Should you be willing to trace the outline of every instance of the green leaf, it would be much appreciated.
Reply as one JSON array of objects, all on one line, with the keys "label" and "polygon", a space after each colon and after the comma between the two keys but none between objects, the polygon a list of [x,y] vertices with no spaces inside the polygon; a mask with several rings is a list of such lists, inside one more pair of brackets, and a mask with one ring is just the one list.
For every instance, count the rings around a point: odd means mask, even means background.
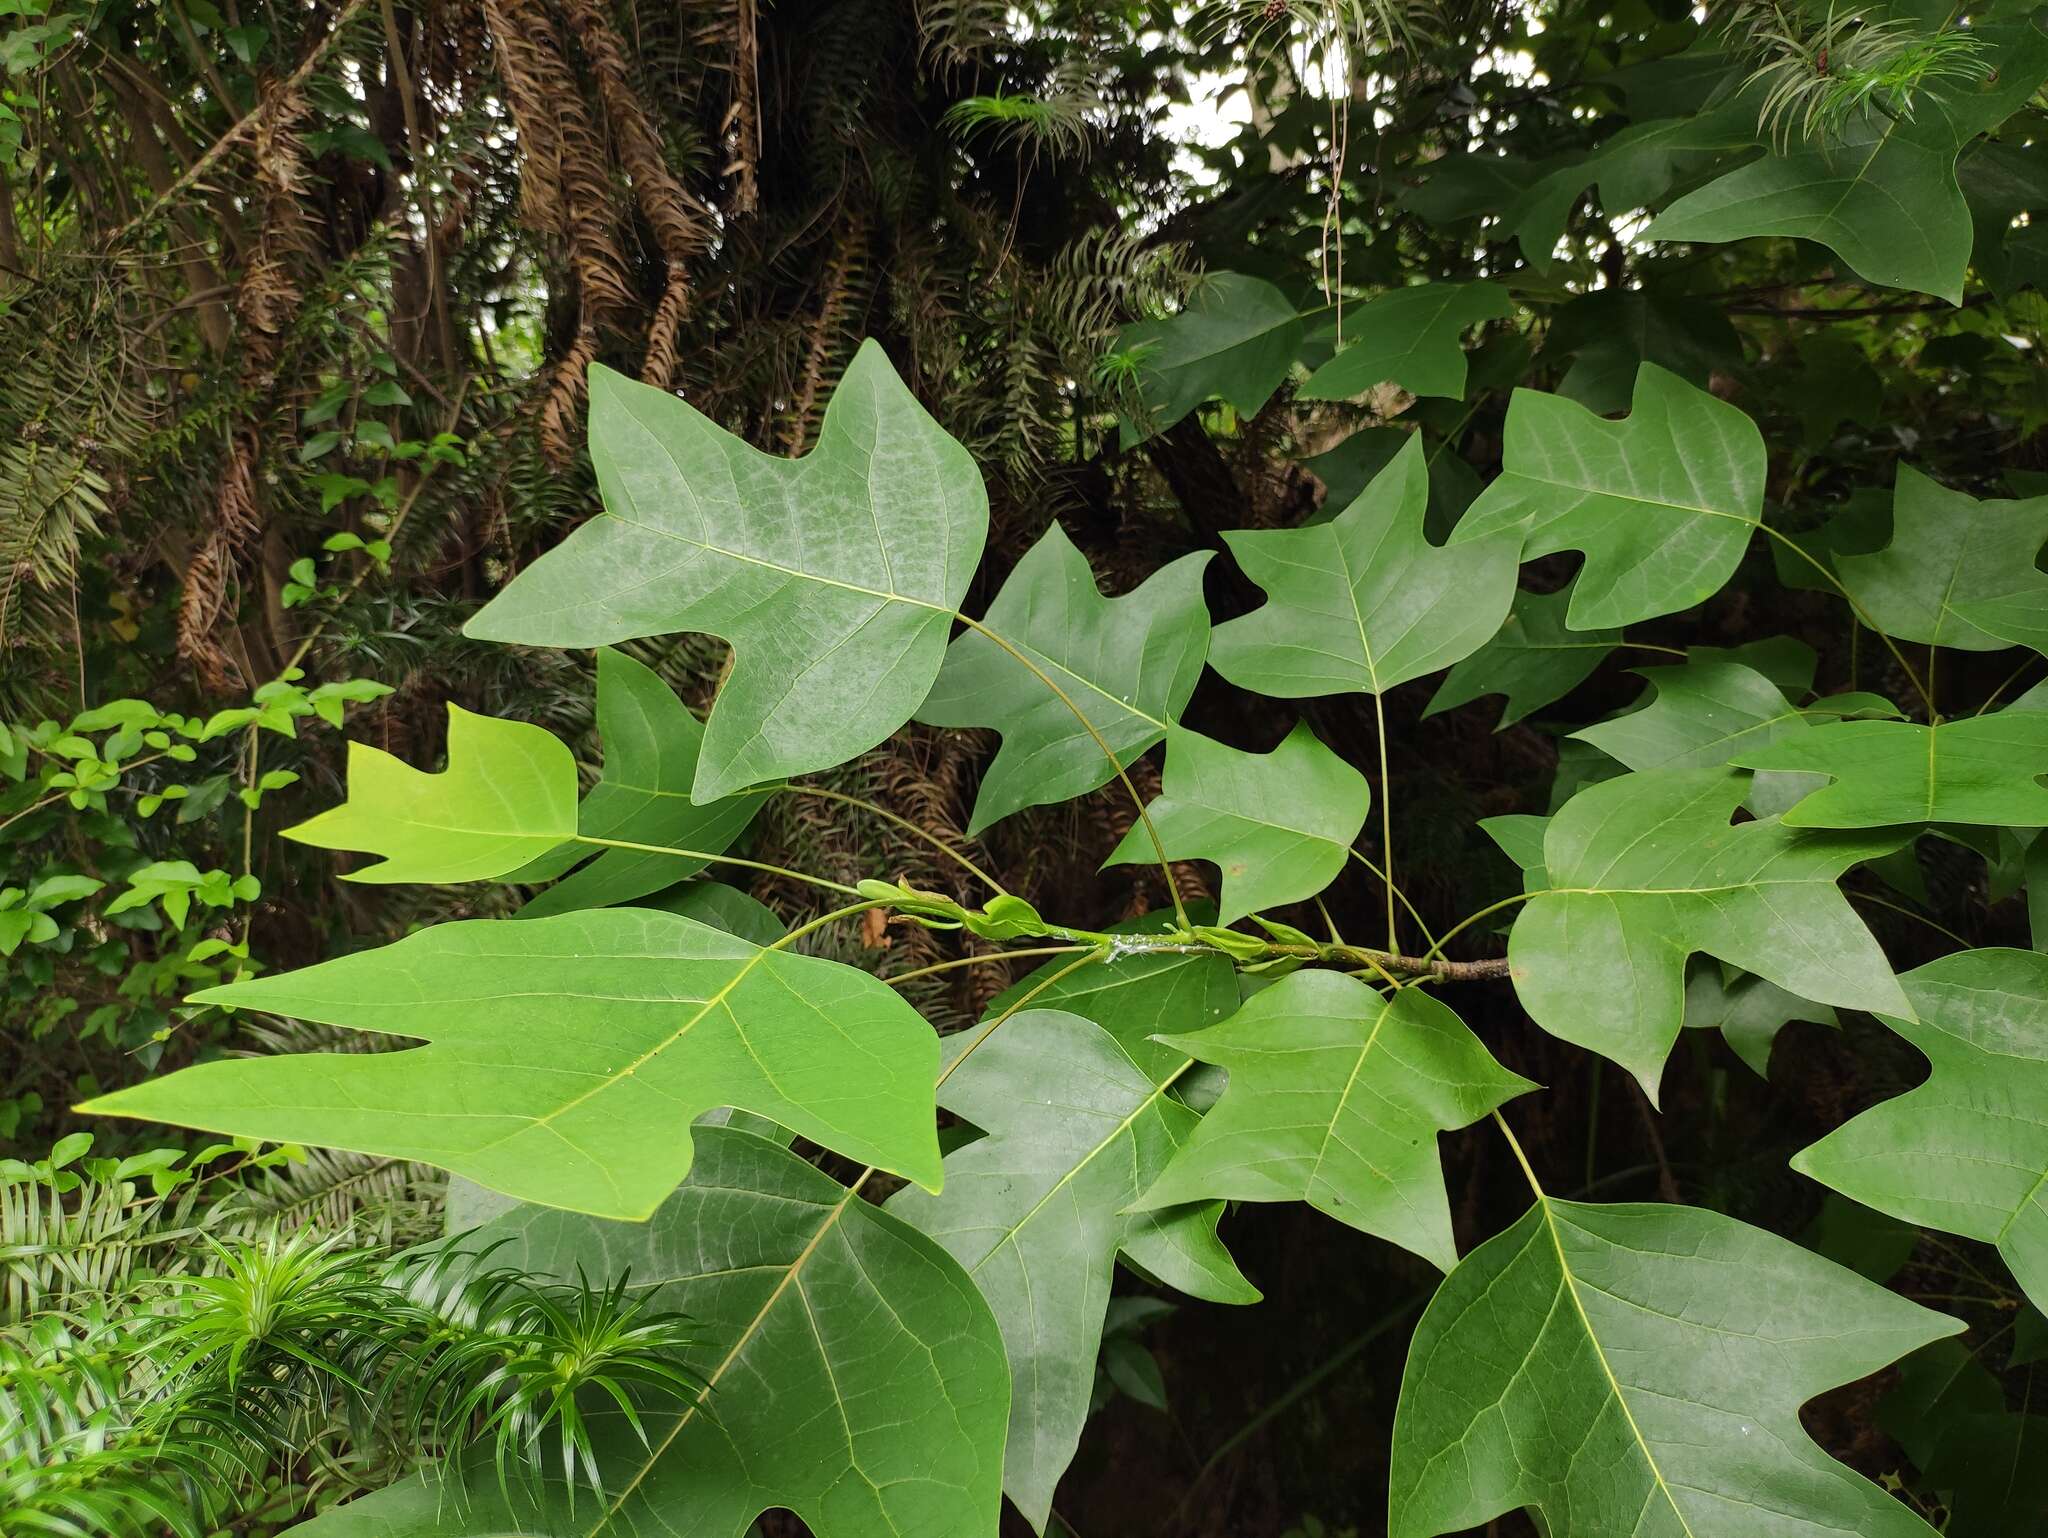
[{"label": "green leaf", "polygon": [[[1500,225],[1517,239],[1530,267],[1545,273],[1556,260],[1556,248],[1581,194],[1597,181],[1601,208],[1611,216],[1620,216],[1659,200],[1680,174],[1754,144],[1757,120],[1753,103],[1737,98],[1690,117],[1664,117],[1641,122],[1619,132],[1589,154],[1565,154],[1543,163],[1558,167],[1538,176],[1535,170],[1514,184],[1518,194],[1503,206]],[[1659,109],[1670,110],[1670,104],[1660,99]]]},{"label": "green leaf", "polygon": [[1803,1246],[1882,1285],[1898,1273],[1910,1258],[1921,1236],[1920,1230],[1829,1192],[1823,1199],[1820,1209],[1798,1240]]},{"label": "green leaf", "polygon": [[1975,1352],[1958,1340],[1940,1340],[1915,1353],[1901,1365],[1897,1385],[1878,1405],[1878,1424],[1903,1447],[1920,1472],[1924,1483],[1945,1495],[1949,1533],[1968,1538],[2037,1538],[2048,1503],[2048,1416],[2008,1412],[2003,1388]]},{"label": "green leaf", "polygon": [[95,878],[74,874],[64,874],[48,877],[36,883],[27,893],[24,906],[30,909],[41,910],[89,897],[103,889],[106,883]]},{"label": "green leaf", "polygon": [[1873,553],[1839,555],[1833,562],[1837,575],[1870,624],[1896,639],[1973,651],[1999,650],[2012,642],[2004,635],[1983,627],[1987,621],[2003,632],[2023,623],[2038,604],[2048,613],[2048,578],[2035,570],[2035,557],[2048,537],[2048,496],[2021,500],[1980,500],[1946,488],[1901,463],[1897,470],[1890,542]]},{"label": "green leaf", "polygon": [[[1178,726],[1169,733],[1162,794],[1147,809],[1169,860],[1208,860],[1218,867],[1222,880],[1217,923],[1227,926],[1245,915],[1305,899],[1321,891],[1341,873],[1370,806],[1370,789],[1363,776],[1324,746],[1305,723],[1299,723],[1277,747],[1265,754],[1243,752]],[[1109,865],[1151,862],[1157,855],[1143,824],[1134,826],[1104,863]]]},{"label": "green leaf", "polygon": [[1448,1007],[1416,988],[1399,989],[1390,999],[1341,972],[1297,971],[1256,994],[1232,1017],[1197,1034],[1172,1037],[1163,1044],[1229,1071],[1228,1086],[1186,1145],[1135,1204],[1148,1210],[1209,1198],[1258,1201],[1303,1201],[1342,1222],[1400,1245],[1448,1270],[1457,1259],[1436,1134],[1469,1124],[1535,1085],[1501,1067]]},{"label": "green leaf", "polygon": [[1821,1452],[1800,1425],[1799,1406],[1816,1395],[1867,1376],[1911,1350],[1964,1328],[1768,1233],[1706,1210],[1646,1204],[1599,1206],[1542,1198],[1520,1221],[1467,1256],[1441,1287],[1416,1328],[1402,1385],[1392,1452],[1390,1538],[1427,1538],[1479,1527],[1517,1508],[1534,1508],[1559,1538],[1841,1538],[1932,1538],[1932,1530],[1906,1506]]},{"label": "green leaf", "polygon": [[754,944],[669,913],[625,907],[525,921],[468,921],[437,925],[389,945],[299,970],[204,990],[192,999],[428,1042],[411,1051],[273,1056],[205,1063],[92,1101],[92,1112],[166,1121],[222,1133],[342,1148],[436,1165],[522,1199],[613,1217],[645,1218],[690,1168],[689,1121],[701,1111],[728,1105],[754,1112],[850,1157],[935,1186],[940,1178],[931,1087],[938,1060],[931,1028],[892,989],[852,967]]},{"label": "green leaf", "polygon": [[1784,1025],[1796,1019],[1835,1027],[1838,1023],[1833,1009],[1801,999],[1764,979],[1708,961],[1689,967],[1684,990],[1684,1027],[1719,1030],[1730,1048],[1758,1077],[1768,1079],[1771,1048]]},{"label": "green leaf", "polygon": [[1216,628],[1211,663],[1232,684],[1270,696],[1292,698],[1358,691],[1377,694],[1467,658],[1498,631],[1514,594],[1516,541],[1504,535],[1462,550],[1430,546],[1422,532],[1429,478],[1419,436],[1411,439],[1351,506],[1330,522],[1292,530],[1227,532],[1224,539],[1247,574],[1269,593],[1270,603]]},{"label": "green leaf", "polygon": [[614,1412],[589,1417],[605,1453],[606,1499],[581,1489],[572,1507],[557,1477],[536,1496],[515,1478],[508,1501],[487,1455],[473,1455],[460,1491],[424,1475],[343,1505],[291,1531],[299,1538],[489,1538],[515,1532],[622,1538],[659,1531],[699,1538],[742,1538],[766,1509],[789,1508],[820,1538],[996,1538],[1008,1391],[1001,1341],[986,1304],[950,1257],[928,1239],[772,1142],[738,1130],[698,1127],[699,1157],[689,1179],[643,1224],[610,1223],[525,1206],[482,1228],[466,1248],[492,1245],[492,1263],[568,1284],[629,1278],[633,1291],[660,1288],[655,1307],[687,1313],[703,1333],[698,1368],[713,1380],[704,1401],[641,1408],[645,1446]]},{"label": "green leaf", "polygon": [[[598,726],[604,750],[604,774],[583,799],[577,816],[579,834],[588,837],[722,853],[744,831],[766,799],[761,793],[742,793],[701,805],[690,798],[705,730],[659,675],[619,651],[604,647],[597,652]],[[632,901],[702,871],[706,861],[634,850],[608,849],[524,905],[522,918]]]},{"label": "green leaf", "polygon": [[2048,791],[2038,781],[2048,770],[2048,713],[2010,709],[1926,726],[1904,721],[1859,720],[1836,723],[1733,756],[1730,761],[1759,771],[1821,773],[1833,782],[1803,797],[1782,814],[1787,827],[1868,828],[1931,822],[1998,827],[2048,827]]},{"label": "green leaf", "polygon": [[1926,1056],[1933,1070],[1926,1082],[1867,1111],[1795,1156],[1792,1167],[1868,1207],[1916,1224],[1996,1245],[2036,1307],[2048,1301],[2048,956],[2032,951],[1988,947],[1945,956],[1900,978],[1911,1011],[1885,1011],[1884,1022]]},{"label": "green leaf", "polygon": [[1333,359],[1314,372],[1296,396],[1308,400],[1347,400],[1390,380],[1416,396],[1464,397],[1468,365],[1460,339],[1470,326],[1512,314],[1513,306],[1507,290],[1491,282],[1427,283],[1387,291],[1342,318],[1348,342]]},{"label": "green leaf", "polygon": [[1201,591],[1206,553],[1188,555],[1163,567],[1125,597],[1103,598],[1085,558],[1055,523],[1014,568],[985,616],[985,628],[1031,661],[1029,666],[979,629],[958,636],[917,719],[940,727],[992,727],[1003,735],[1002,745],[983,777],[968,829],[970,836],[1024,807],[1057,803],[1093,790],[1115,775],[1115,767],[1075,712],[1080,711],[1124,766],[1160,740],[1193,692],[1209,648],[1210,626]]},{"label": "green leaf", "polygon": [[745,892],[714,881],[695,880],[647,899],[639,905],[674,913],[740,937],[758,945],[769,945],[782,938],[787,930],[772,910]]},{"label": "green leaf", "polygon": [[1575,630],[1614,628],[1691,607],[1716,593],[1733,574],[1760,520],[1767,458],[1761,434],[1745,413],[1653,364],[1644,363],[1637,376],[1632,411],[1626,419],[1611,423],[1570,400],[1525,389],[1514,392],[1506,421],[1502,473],[1481,495],[1452,534],[1451,548],[1513,532],[1522,537],[1524,560],[1576,548],[1587,557],[1574,588],[1566,622]]},{"label": "green leaf", "polygon": [[[1033,1007],[1075,1014],[1102,1027],[1149,1078],[1159,1079],[1176,1070],[1186,1058],[1153,1038],[1199,1028],[1224,1018],[1240,1005],[1238,985],[1233,966],[1221,954],[1129,951],[1111,954],[1105,961],[1069,971],[1073,957],[1056,957],[1025,976],[988,1002],[983,1019],[1003,1014],[1028,994]],[[1172,928],[1174,915],[1168,910],[1112,925],[1110,932],[1138,937]]]},{"label": "green leaf", "polygon": [[1609,288],[1582,295],[1555,310],[1545,333],[1545,356],[1569,355],[1573,362],[1556,385],[1556,393],[1603,416],[1627,411],[1643,363],[1654,364],[1705,390],[1716,372],[1740,372],[1743,368],[1743,347],[1721,304],[1658,290],[1618,290]]},{"label": "green leaf", "polygon": [[1815,241],[1837,253],[1857,274],[1874,283],[1920,291],[1960,304],[1973,240],[1970,215],[1956,177],[1956,158],[1965,145],[2024,105],[2048,73],[2048,37],[2029,22],[1975,26],[1971,34],[1990,46],[1991,79],[1931,83],[1916,93],[1911,113],[1864,111],[1852,116],[1839,134],[1827,134],[1736,169],[1670,204],[1641,234],[1648,241],[1726,242],[1757,236],[1785,236]]},{"label": "green leaf", "polygon": [[1103,1369],[1119,1391],[1147,1407],[1163,1412],[1168,1409],[1164,1380],[1155,1358],[1142,1344],[1128,1337],[1113,1337],[1105,1342],[1102,1357]]},{"label": "green leaf", "polygon": [[1196,1114],[1167,1093],[1182,1067],[1155,1083],[1097,1025],[1061,1011],[1030,1010],[1012,1017],[962,1060],[940,1090],[941,1105],[989,1133],[947,1157],[945,1190],[937,1197],[906,1189],[888,1202],[889,1210],[932,1236],[968,1270],[995,1312],[1011,1367],[1012,1399],[1003,1488],[1037,1531],[1044,1531],[1056,1482],[1073,1456],[1088,1409],[1115,1258],[1123,1250],[1154,1276],[1211,1301],[1248,1303],[1259,1295],[1236,1271],[1214,1233],[1220,1202],[1139,1215],[1124,1212],[1195,1128]]},{"label": "green leaf", "polygon": [[1864,348],[1848,338],[1819,332],[1803,337],[1797,346],[1801,369],[1784,382],[1786,406],[1801,417],[1805,442],[1810,449],[1824,448],[1838,427],[1846,422],[1866,428],[1877,426],[1884,403],[1884,380],[1872,366]]},{"label": "green leaf", "polygon": [[1499,693],[1506,697],[1496,731],[1565,696],[1587,678],[1624,638],[1620,629],[1568,630],[1564,621],[1572,591],[1567,589],[1547,594],[1516,590],[1508,617],[1497,634],[1480,649],[1451,668],[1424,712],[1425,717],[1456,708],[1484,695]]},{"label": "green leaf", "polygon": [[1791,736],[1809,734],[1813,728],[1806,715],[1788,700],[1778,686],[1750,667],[1731,662],[1689,660],[1686,664],[1637,669],[1646,682],[1645,703],[1626,714],[1571,733],[1633,769],[1720,767],[1747,749],[1759,749]]},{"label": "green leaf", "polygon": [[1146,416],[1126,432],[1127,441],[1140,441],[1175,424],[1207,399],[1223,398],[1246,418],[1257,414],[1286,377],[1302,346],[1303,324],[1293,305],[1280,290],[1262,279],[1228,271],[1206,276],[1179,314],[1126,327],[1115,340],[1116,353],[1133,360]]},{"label": "green leaf", "polygon": [[581,648],[680,631],[705,631],[732,643],[733,663],[707,723],[692,795],[707,803],[759,782],[840,764],[886,738],[912,716],[938,672],[954,614],[978,562],[986,532],[986,493],[972,459],[938,427],[897,379],[878,343],[864,342],[827,405],[815,450],[794,461],[760,453],[672,395],[597,367],[591,371],[590,444],[605,510],[528,568],[464,627],[476,639]]},{"label": "green leaf", "polygon": [[[1392,426],[1364,428],[1349,435],[1326,452],[1298,461],[1325,483],[1327,495],[1322,508],[1303,521],[1304,525],[1327,523],[1352,505],[1416,432]],[[1424,452],[1429,472],[1429,498],[1424,531],[1434,538],[1446,536],[1480,490],[1476,473],[1445,444],[1430,449],[1426,438]]]},{"label": "green leaf", "polygon": [[1685,960],[1701,952],[1760,975],[1804,999],[1848,1008],[1910,1012],[1879,946],[1833,883],[1845,869],[1898,847],[1899,835],[1797,830],[1770,818],[1729,825],[1748,788],[1748,776],[1736,771],[1680,769],[1631,774],[1581,790],[1546,826],[1543,849],[1549,887],[1522,906],[1510,934],[1509,957],[1518,997],[1532,1018],[1548,1032],[1607,1056],[1636,1076],[1654,1103],[1662,1068],[1683,1024]]},{"label": "green leaf", "polygon": [[449,883],[498,878],[554,849],[576,833],[577,770],[571,751],[543,727],[471,713],[449,704],[448,767],[438,774],[419,771],[374,746],[352,740],[348,745],[346,801],[284,832],[284,836],[319,848],[363,851],[383,856],[383,862],[346,873],[344,879],[372,883]]},{"label": "green leaf", "polygon": [[1812,647],[1792,636],[1773,636],[1732,647],[1694,646],[1686,649],[1687,661],[1697,663],[1734,663],[1754,669],[1789,695],[1811,693],[1818,668],[1818,657]]}]

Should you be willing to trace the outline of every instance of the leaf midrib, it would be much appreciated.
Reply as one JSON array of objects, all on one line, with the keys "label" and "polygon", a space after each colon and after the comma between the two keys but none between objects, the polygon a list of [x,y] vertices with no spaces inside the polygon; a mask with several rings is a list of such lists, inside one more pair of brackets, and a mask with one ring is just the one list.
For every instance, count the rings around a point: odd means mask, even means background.
[{"label": "leaf midrib", "polygon": [[[885,602],[899,602],[948,615],[958,612],[953,608],[891,590],[881,590],[812,572],[701,540],[655,524],[646,523],[606,509],[602,515],[614,518],[623,525],[689,546],[707,553],[770,570],[784,576],[838,589]],[[885,565],[892,567],[886,546],[877,546]]]},{"label": "leaf midrib", "polygon": [[777,951],[764,946],[747,957],[727,981],[703,1002],[695,1013],[671,1034],[592,1087],[535,1118],[520,1130],[527,1131],[540,1127],[552,1127],[552,1123],[597,1095],[603,1094],[637,1073],[638,1069],[672,1048],[688,1034],[768,957]]},{"label": "leaf midrib", "polygon": [[1585,496],[1597,496],[1680,512],[1726,519],[1740,523],[1752,530],[1762,526],[1761,518],[1715,508],[1667,500],[1661,497],[1649,496],[1602,487],[1581,485],[1573,481],[1524,471],[1511,472],[1515,478]]},{"label": "leaf midrib", "polygon": [[[651,1447],[637,1472],[583,1537],[598,1538],[704,1405],[718,1383],[759,1332],[767,1318],[857,1195],[857,1188],[849,1187],[824,1216],[815,1232],[785,1270],[784,1275],[740,1333],[730,1350],[706,1378],[704,1387],[660,1441]],[[843,1416],[843,1399],[838,1404]]]},{"label": "leaf midrib", "polygon": [[1546,1230],[1552,1242],[1560,1272],[1587,1340],[1594,1352],[1616,1403],[1620,1408],[1633,1438],[1640,1449],[1658,1490],[1663,1496],[1686,1538],[1694,1538],[1694,1534],[1633,1414],[1618,1378],[1607,1359],[1586,1309],[1564,1248],[1550,1197],[1539,1193],[1537,1200],[1543,1212]]},{"label": "leaf midrib", "polygon": [[1166,1091],[1194,1065],[1194,1059],[1187,1058],[1153,1088],[1114,1128],[1070,1166],[1014,1223],[1007,1225],[1001,1237],[968,1271],[970,1276],[978,1275],[982,1268],[1007,1246],[1011,1245],[1046,1205],[1079,1176],[1084,1169],[1122,1138],[1143,1114],[1164,1098]]},{"label": "leaf midrib", "polygon": [[[1308,1182],[1311,1189],[1322,1180],[1322,1172],[1330,1143],[1334,1139],[1337,1125],[1342,1118],[1365,1065],[1394,1006],[1392,1000],[1384,1000],[1365,1043],[1359,1049],[1351,1071],[1319,1144]],[[1374,1174],[1381,1175],[1381,1171],[1375,1169]]]}]

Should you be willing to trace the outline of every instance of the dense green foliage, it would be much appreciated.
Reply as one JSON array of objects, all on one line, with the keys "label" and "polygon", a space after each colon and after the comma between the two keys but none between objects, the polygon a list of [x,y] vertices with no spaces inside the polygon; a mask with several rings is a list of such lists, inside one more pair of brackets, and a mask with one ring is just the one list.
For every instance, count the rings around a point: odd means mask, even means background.
[{"label": "dense green foliage", "polygon": [[[0,1040],[0,1530],[53,1535],[302,1531],[316,1538],[631,1534],[1311,1533],[1617,1535],[2037,1535],[2048,1521],[2035,1382],[2048,1306],[2048,437],[2042,370],[2048,18],[2029,9],[1725,5],[982,7],[971,3],[467,0],[24,4],[0,48],[0,429]],[[1244,108],[1198,151],[1173,143],[1162,109],[1186,97]]]}]

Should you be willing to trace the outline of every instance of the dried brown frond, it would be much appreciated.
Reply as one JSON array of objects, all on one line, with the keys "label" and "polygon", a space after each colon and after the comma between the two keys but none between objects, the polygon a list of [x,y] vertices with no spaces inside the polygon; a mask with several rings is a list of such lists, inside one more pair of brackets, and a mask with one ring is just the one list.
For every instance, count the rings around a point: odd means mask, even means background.
[{"label": "dried brown frond", "polygon": [[634,84],[624,44],[598,0],[567,0],[568,17],[594,73],[610,127],[640,206],[670,263],[688,262],[701,252],[712,233],[709,218],[667,167],[659,134]]},{"label": "dried brown frond", "polygon": [[561,238],[578,281],[585,328],[636,306],[633,290],[618,243],[604,139],[589,110],[581,84],[569,64],[561,35],[542,0],[486,0],[486,12],[516,129],[524,149],[520,211],[529,227]]},{"label": "dried brown frond", "polygon": [[641,374],[642,382],[666,389],[675,375],[678,335],[689,308],[690,287],[687,269],[682,264],[671,262],[663,293],[648,328]]},{"label": "dried brown frond", "polygon": [[597,338],[594,329],[587,325],[580,330],[569,351],[551,367],[539,415],[539,434],[544,453],[557,466],[569,463],[575,457],[578,441],[577,417],[586,392],[588,368],[597,355]]},{"label": "dried brown frond", "polygon": [[[236,289],[235,310],[241,326],[238,372],[247,395],[261,400],[271,394],[272,374],[283,340],[304,299],[294,268],[308,253],[312,239],[303,196],[310,182],[296,128],[308,109],[303,95],[286,89],[267,98],[251,139],[256,182],[261,198],[260,232]],[[215,497],[212,516],[185,571],[177,625],[178,652],[196,667],[204,686],[219,693],[261,681],[247,678],[223,642],[234,613],[244,562],[264,531],[264,515],[258,493],[258,465],[265,441],[262,421],[249,421],[234,429]]]},{"label": "dried brown frond", "polygon": [[732,101],[725,123],[730,158],[724,173],[733,180],[733,210],[741,215],[754,212],[758,205],[757,167],[761,149],[759,98],[759,60],[755,0],[735,0]]},{"label": "dried brown frond", "polygon": [[625,46],[598,0],[567,0],[568,17],[596,79],[608,122],[640,208],[668,261],[664,291],[649,327],[642,379],[664,387],[674,372],[677,333],[689,307],[689,270],[709,242],[713,224],[707,214],[670,171],[664,156],[661,138],[634,84]]},{"label": "dried brown frond", "polygon": [[842,230],[823,278],[824,288],[816,317],[808,329],[803,370],[784,425],[783,450],[792,457],[804,451],[814,439],[823,404],[851,352],[857,327],[848,324],[858,313],[857,301],[865,285],[867,245],[866,219],[855,212]]}]

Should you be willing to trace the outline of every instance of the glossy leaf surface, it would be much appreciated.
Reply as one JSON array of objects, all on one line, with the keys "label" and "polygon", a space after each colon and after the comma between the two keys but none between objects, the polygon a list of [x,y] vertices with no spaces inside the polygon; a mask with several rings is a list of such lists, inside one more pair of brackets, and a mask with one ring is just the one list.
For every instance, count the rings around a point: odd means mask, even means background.
[{"label": "glossy leaf surface", "polygon": [[1973,75],[1932,84],[1918,93],[1913,112],[1853,110],[1839,135],[1795,144],[1730,172],[1669,205],[1643,233],[1651,241],[1724,242],[1759,236],[1787,236],[1820,242],[1872,283],[1925,292],[1960,304],[1972,240],[1969,212],[1956,178],[1956,159],[1963,146],[2024,104],[2048,71],[2048,38],[2028,22],[1980,29],[1993,46],[1989,81]]},{"label": "glossy leaf surface", "polygon": [[1198,285],[1180,314],[1127,326],[1117,337],[1116,352],[1133,361],[1145,412],[1134,436],[1143,437],[1170,427],[1207,399],[1222,398],[1247,417],[1257,414],[1284,380],[1300,349],[1304,326],[1292,303],[1272,283],[1242,273],[1213,273]]},{"label": "glossy leaf surface", "polygon": [[[701,805],[690,800],[704,729],[659,675],[615,649],[603,648],[597,653],[598,727],[604,753],[603,775],[580,802],[577,831],[587,837],[716,853],[723,853],[746,828],[765,800],[763,794],[744,792]],[[706,861],[638,850],[604,849],[595,858],[529,901],[521,911],[525,918],[622,903],[657,892],[702,870]]]},{"label": "glossy leaf surface", "polygon": [[[1103,1027],[1146,1076],[1159,1079],[1179,1068],[1186,1057],[1154,1038],[1198,1030],[1221,1019],[1240,1006],[1238,978],[1228,959],[1219,953],[1149,952],[1134,950],[1076,969],[1069,968],[1073,957],[1054,957],[994,997],[985,1008],[984,1019],[1000,1014],[1027,997],[1033,1007],[1078,1015]],[[1174,915],[1167,911],[1113,925],[1110,932],[1138,937],[1168,928]]]},{"label": "glossy leaf surface", "polygon": [[1509,954],[1517,994],[1532,1018],[1547,1031],[1609,1057],[1635,1075],[1654,1102],[1665,1059],[1683,1024],[1685,959],[1701,952],[1755,973],[1806,999],[1841,1007],[1909,1012],[1881,949],[1834,884],[1851,865],[1889,853],[1901,840],[1887,833],[1840,833],[1786,828],[1776,818],[1729,823],[1748,790],[1748,776],[1725,770],[1662,770],[1623,776],[1582,790],[1546,825],[1542,844],[1548,887],[1524,904],[1510,933]]},{"label": "glossy leaf surface", "polygon": [[1115,1257],[1125,1251],[1168,1283],[1214,1301],[1246,1303],[1258,1299],[1215,1238],[1219,1203],[1135,1215],[1124,1211],[1192,1133],[1196,1115],[1168,1092],[1177,1070],[1155,1083],[1094,1023],[1059,1011],[1029,1010],[1012,1017],[974,1049],[940,1088],[941,1104],[989,1134],[947,1157],[945,1191],[935,1196],[909,1189],[890,1199],[889,1210],[936,1239],[973,1277],[999,1321],[1012,1375],[1012,1409],[1004,1476],[1006,1492],[1038,1531],[1045,1528],[1058,1479],[1073,1456],[1086,1418]]},{"label": "glossy leaf surface", "polygon": [[1900,978],[1918,1021],[1887,1013],[1884,1021],[1928,1058],[1933,1071],[1925,1083],[1858,1116],[1796,1156],[1793,1167],[1861,1203],[1907,1221],[1996,1245],[2036,1307],[2048,1302],[2048,954],[1988,947],[1946,956]]},{"label": "glossy leaf surface", "polygon": [[1433,715],[1492,693],[1506,696],[1497,728],[1504,728],[1564,696],[1590,676],[1623,639],[1620,629],[1570,630],[1564,622],[1571,592],[1567,589],[1554,593],[1515,592],[1510,613],[1497,634],[1476,652],[1451,667],[1424,714]]},{"label": "glossy leaf surface", "polygon": [[1343,321],[1344,344],[1335,357],[1314,372],[1298,393],[1302,400],[1339,400],[1357,396],[1388,380],[1415,395],[1463,398],[1466,386],[1467,364],[1461,338],[1471,326],[1512,313],[1512,302],[1506,290],[1495,283],[1478,282],[1469,284],[1429,283],[1390,290],[1345,313]]},{"label": "glossy leaf surface", "polygon": [[1780,742],[1733,756],[1731,762],[1759,770],[1826,774],[1833,782],[1805,796],[1782,815],[1785,825],[1824,828],[1870,828],[1922,822],[2002,827],[2048,827],[2048,791],[2037,782],[2048,770],[2048,714],[2030,710],[2010,710],[1923,726],[1914,722],[1865,720],[1832,724]]},{"label": "glossy leaf surface", "polygon": [[1997,650],[2011,642],[1973,621],[1981,605],[1984,619],[2001,615],[2008,625],[2038,601],[2048,601],[2048,577],[2034,571],[2035,556],[2048,539],[2048,496],[2022,500],[1980,500],[1947,488],[1903,464],[1897,471],[1890,542],[1870,553],[1838,555],[1833,565],[1843,585],[1875,627],[1897,639],[1973,651]]}]

